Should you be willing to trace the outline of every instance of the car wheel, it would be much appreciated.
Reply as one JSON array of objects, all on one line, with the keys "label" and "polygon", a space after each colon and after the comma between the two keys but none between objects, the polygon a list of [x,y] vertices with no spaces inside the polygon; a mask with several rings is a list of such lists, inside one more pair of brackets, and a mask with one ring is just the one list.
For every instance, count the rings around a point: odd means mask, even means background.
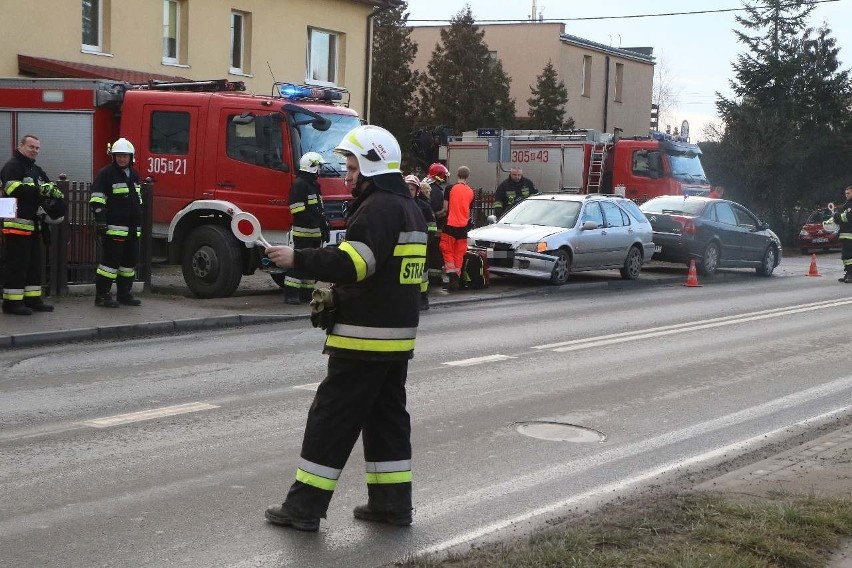
[{"label": "car wheel", "polygon": [[720,250],[718,244],[714,242],[710,242],[706,247],[703,254],[698,268],[702,275],[711,276],[716,272],[719,263],[720,255]]},{"label": "car wheel", "polygon": [[556,252],[556,261],[552,271],[550,282],[554,285],[560,286],[566,283],[569,279],[571,267],[571,257],[567,250],[561,249]]},{"label": "car wheel", "polygon": [[182,270],[185,282],[196,297],[203,298],[230,297],[238,287],[242,274],[242,261],[240,245],[229,229],[218,225],[201,225],[192,231],[184,246],[182,258]]},{"label": "car wheel", "polygon": [[633,246],[629,251],[623,267],[620,269],[620,273],[623,279],[634,280],[639,278],[642,266],[642,252],[637,246]]},{"label": "car wheel", "polygon": [[776,265],[777,253],[774,246],[769,246],[764,254],[762,262],[760,266],[756,268],[757,274],[761,276],[767,277],[771,276]]}]

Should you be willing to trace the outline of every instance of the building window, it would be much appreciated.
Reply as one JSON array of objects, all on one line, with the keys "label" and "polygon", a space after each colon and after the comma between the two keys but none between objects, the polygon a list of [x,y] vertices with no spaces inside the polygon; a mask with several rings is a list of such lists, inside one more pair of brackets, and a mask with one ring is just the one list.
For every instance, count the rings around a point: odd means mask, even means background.
[{"label": "building window", "polygon": [[108,0],[82,0],[82,51],[97,53],[108,51],[105,44],[106,28],[105,22],[108,22]]},{"label": "building window", "polygon": [[337,65],[338,35],[333,33],[308,27],[308,37],[307,66],[308,72],[306,80],[310,83],[329,85],[337,84]]},{"label": "building window", "polygon": [[234,11],[232,11],[230,27],[231,35],[230,66],[230,73],[246,75],[250,73],[250,13]]},{"label": "building window", "polygon": [[624,64],[620,63],[616,63],[615,78],[615,87],[614,100],[617,102],[622,102],[623,94],[624,68]]},{"label": "building window", "polygon": [[178,49],[179,45],[179,18],[180,12],[177,0],[164,0],[163,5],[163,63],[173,64],[177,64],[179,55]]},{"label": "building window", "polygon": [[592,56],[586,54],[583,58],[583,62],[581,84],[582,88],[581,95],[587,97],[591,97],[591,82],[592,60]]}]

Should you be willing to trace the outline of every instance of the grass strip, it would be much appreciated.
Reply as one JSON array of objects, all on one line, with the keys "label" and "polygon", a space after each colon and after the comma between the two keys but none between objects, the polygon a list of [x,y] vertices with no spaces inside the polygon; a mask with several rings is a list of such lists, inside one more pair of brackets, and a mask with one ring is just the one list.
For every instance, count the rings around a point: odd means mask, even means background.
[{"label": "grass strip", "polygon": [[652,567],[657,568],[765,568],[769,567],[808,568],[825,565],[829,556],[846,539],[852,537],[852,501],[837,498],[775,493],[756,499],[728,494],[702,493],[688,493],[646,497],[607,505],[599,511],[578,520],[559,524],[521,541],[484,546],[444,557],[411,558],[396,565],[408,568],[478,568],[482,567],[541,568],[620,568]]}]

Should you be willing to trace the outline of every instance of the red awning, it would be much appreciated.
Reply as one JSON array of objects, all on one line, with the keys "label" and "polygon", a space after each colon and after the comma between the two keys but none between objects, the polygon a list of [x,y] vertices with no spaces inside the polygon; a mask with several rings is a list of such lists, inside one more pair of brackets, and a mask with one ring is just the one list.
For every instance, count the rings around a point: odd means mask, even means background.
[{"label": "red awning", "polygon": [[19,73],[30,77],[51,78],[71,78],[104,79],[123,81],[133,83],[146,83],[151,80],[162,81],[189,80],[185,77],[174,75],[168,75],[80,63],[64,61],[18,54]]}]

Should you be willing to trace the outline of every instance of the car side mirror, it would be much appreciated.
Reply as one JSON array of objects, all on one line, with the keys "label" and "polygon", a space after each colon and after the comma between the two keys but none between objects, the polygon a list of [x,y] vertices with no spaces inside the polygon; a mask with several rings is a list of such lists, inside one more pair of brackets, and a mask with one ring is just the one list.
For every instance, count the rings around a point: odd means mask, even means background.
[{"label": "car side mirror", "polygon": [[593,230],[598,228],[599,226],[596,222],[589,220],[590,221],[585,221],[582,226],[582,230]]},{"label": "car side mirror", "polygon": [[497,218],[496,215],[492,215],[494,214],[487,216],[487,222],[490,224],[494,224],[497,222]]}]

